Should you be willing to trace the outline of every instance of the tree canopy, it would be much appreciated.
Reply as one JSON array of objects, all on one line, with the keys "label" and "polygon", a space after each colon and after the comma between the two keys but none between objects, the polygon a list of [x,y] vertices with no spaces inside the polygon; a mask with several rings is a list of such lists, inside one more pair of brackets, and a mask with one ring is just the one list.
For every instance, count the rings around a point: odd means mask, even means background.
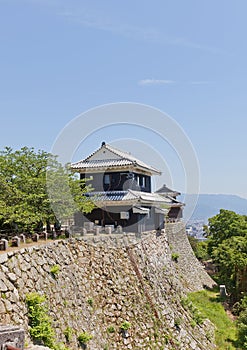
[{"label": "tree canopy", "polygon": [[239,236],[246,237],[247,233],[247,216],[238,214],[232,211],[221,209],[219,214],[209,219],[209,230],[208,234],[209,240],[209,248],[217,246],[225,240],[234,236]]},{"label": "tree canopy", "polygon": [[246,276],[247,268],[247,216],[238,214],[232,211],[221,209],[219,214],[209,219],[209,226],[207,231],[208,241],[208,252],[218,268],[218,274],[220,282],[226,284],[235,301],[240,298],[241,294],[247,292],[247,274]]},{"label": "tree canopy", "polygon": [[77,210],[88,212],[92,210],[93,204],[86,199],[83,193],[91,190],[85,183],[80,180],[71,172],[69,167],[64,167],[57,161],[56,157],[44,151],[40,150],[36,152],[33,148],[24,147],[19,150],[15,151],[8,147],[2,151],[0,151],[0,224],[2,229],[7,227],[20,230],[31,231],[39,226],[49,222],[62,221],[72,216],[74,211]]},{"label": "tree canopy", "polygon": [[207,239],[208,252],[217,268],[217,282],[221,284],[225,284],[230,295],[229,301],[235,315],[238,315],[237,326],[237,347],[243,349],[247,349],[247,216],[238,214],[232,211],[221,209],[219,214],[209,219],[209,226],[204,227],[205,236],[209,239]]}]

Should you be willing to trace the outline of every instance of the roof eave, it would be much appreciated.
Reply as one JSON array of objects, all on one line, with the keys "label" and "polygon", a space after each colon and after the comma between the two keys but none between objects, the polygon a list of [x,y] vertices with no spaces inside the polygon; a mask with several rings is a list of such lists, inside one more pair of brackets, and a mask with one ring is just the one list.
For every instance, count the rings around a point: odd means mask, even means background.
[{"label": "roof eave", "polygon": [[113,166],[109,166],[103,167],[104,166],[94,167],[90,167],[82,168],[84,167],[79,168],[72,164],[71,167],[72,171],[80,173],[98,173],[100,170],[100,172],[113,171],[115,172],[124,170],[135,171],[141,171],[147,175],[149,176],[156,175],[161,175],[162,173],[160,171],[151,169],[149,168],[145,168],[136,164],[126,165]]},{"label": "roof eave", "polygon": [[121,166],[114,166],[100,167],[96,167],[78,168],[72,167],[72,170],[77,172],[80,173],[96,173],[109,171],[113,171],[115,172],[125,170],[132,170],[132,166],[130,165],[123,165]]},{"label": "roof eave", "polygon": [[97,204],[95,205],[100,208],[104,209],[104,207],[115,206],[130,206],[134,205],[138,203],[138,201],[133,199],[134,200],[111,200],[107,201],[93,200],[93,202]]}]

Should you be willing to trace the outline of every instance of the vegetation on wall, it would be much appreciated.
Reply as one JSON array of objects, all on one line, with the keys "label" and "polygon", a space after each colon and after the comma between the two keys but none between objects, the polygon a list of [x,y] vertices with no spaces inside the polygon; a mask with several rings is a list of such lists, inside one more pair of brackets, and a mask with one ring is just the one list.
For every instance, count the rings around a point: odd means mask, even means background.
[{"label": "vegetation on wall", "polygon": [[130,329],[131,327],[131,323],[127,321],[125,321],[121,324],[120,329],[126,331]]},{"label": "vegetation on wall", "polygon": [[[35,344],[43,345],[48,347],[54,350],[71,350],[64,345],[64,344],[60,342],[56,342],[55,336],[55,332],[52,325],[52,319],[49,315],[48,310],[49,312],[46,296],[35,292],[26,295],[26,303],[28,308],[29,326],[30,326],[29,331],[32,339]],[[64,332],[67,341],[71,341],[72,330],[67,327]]]},{"label": "vegetation on wall", "polygon": [[50,273],[54,276],[52,277],[56,277],[56,276],[60,271],[60,266],[56,264],[54,265],[50,268]]},{"label": "vegetation on wall", "polygon": [[81,333],[80,333],[77,339],[78,339],[79,343],[81,343],[83,345],[87,344],[93,337],[92,335],[87,332],[83,332]]},{"label": "vegetation on wall", "polygon": [[26,297],[26,301],[28,309],[28,313],[30,330],[30,334],[35,343],[42,344],[51,348],[54,348],[54,343],[55,333],[52,327],[52,321],[48,314],[48,307],[46,301],[46,297],[35,292],[27,295]]}]

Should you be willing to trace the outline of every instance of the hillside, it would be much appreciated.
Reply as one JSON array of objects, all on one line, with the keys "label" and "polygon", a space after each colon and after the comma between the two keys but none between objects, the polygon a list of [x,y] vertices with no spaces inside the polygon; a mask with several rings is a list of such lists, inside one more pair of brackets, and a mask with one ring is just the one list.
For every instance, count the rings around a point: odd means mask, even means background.
[{"label": "hillside", "polygon": [[[218,213],[220,209],[224,209],[231,210],[237,213],[242,214],[247,214],[247,199],[245,199],[235,195],[215,194],[200,194],[198,198],[197,205],[192,215],[191,219],[196,220],[202,220],[206,223],[208,218],[212,217]],[[184,217],[191,211],[191,207],[190,203],[196,198],[196,195],[190,194],[192,195],[186,195],[186,205],[184,211]],[[184,202],[184,195],[181,195],[179,199]]]}]

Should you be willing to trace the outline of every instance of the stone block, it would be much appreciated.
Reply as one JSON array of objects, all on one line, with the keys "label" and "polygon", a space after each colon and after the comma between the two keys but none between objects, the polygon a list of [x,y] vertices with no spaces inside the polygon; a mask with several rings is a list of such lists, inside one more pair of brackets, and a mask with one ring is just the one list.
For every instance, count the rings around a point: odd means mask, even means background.
[{"label": "stone block", "polygon": [[123,231],[122,227],[123,226],[119,225],[117,227],[117,233],[122,233]]},{"label": "stone block", "polygon": [[88,231],[93,231],[94,227],[94,223],[92,222],[84,222],[84,228]]},{"label": "stone block", "polygon": [[32,239],[34,242],[38,242],[39,238],[39,234],[34,234],[32,237]]},{"label": "stone block", "polygon": [[6,262],[7,260],[8,262],[8,257],[7,253],[2,253],[0,256],[0,264],[2,264]]},{"label": "stone block", "polygon": [[20,235],[21,242],[25,244],[26,242],[26,236],[23,234]]},{"label": "stone block", "polygon": [[7,345],[9,345],[9,349],[10,347],[17,348],[23,350],[24,346],[24,330],[16,326],[7,325],[5,326],[0,326],[0,349],[2,350],[6,350],[8,349]]},{"label": "stone block", "polygon": [[16,236],[12,238],[11,242],[11,246],[14,247],[19,247],[20,245],[21,240],[20,237]]},{"label": "stone block", "polygon": [[220,290],[220,297],[223,298],[224,298],[228,295],[226,290],[226,286],[225,285],[221,285],[219,286]]},{"label": "stone block", "polygon": [[107,234],[111,234],[112,232],[112,227],[110,226],[106,226],[105,229],[105,233]]},{"label": "stone block", "polygon": [[100,231],[100,228],[99,227],[95,227],[94,231],[94,235],[99,235]]},{"label": "stone block", "polygon": [[88,229],[84,228],[82,230],[82,236],[85,236],[87,234],[87,230]]},{"label": "stone block", "polygon": [[8,241],[5,239],[1,239],[0,242],[0,250],[7,250],[8,248]]}]

